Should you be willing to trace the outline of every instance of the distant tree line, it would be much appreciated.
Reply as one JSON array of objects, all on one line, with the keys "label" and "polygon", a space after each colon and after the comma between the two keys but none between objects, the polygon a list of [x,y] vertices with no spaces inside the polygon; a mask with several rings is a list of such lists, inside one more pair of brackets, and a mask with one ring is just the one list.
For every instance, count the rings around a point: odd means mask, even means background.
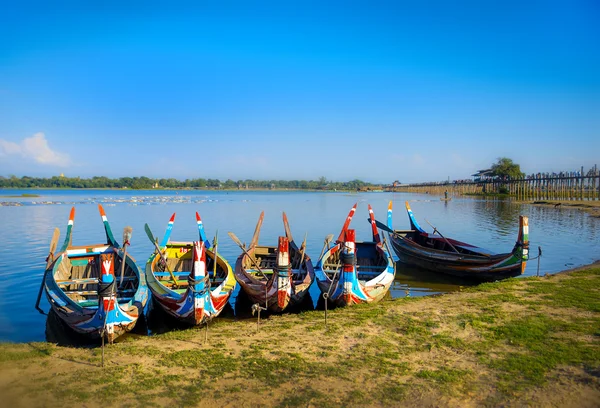
[{"label": "distant tree line", "polygon": [[55,176],[50,178],[41,178],[25,176],[19,178],[13,175],[8,177],[0,176],[0,188],[86,188],[147,189],[158,188],[175,189],[179,188],[202,189],[300,189],[353,190],[380,188],[380,186],[358,180],[354,180],[346,182],[339,182],[327,181],[324,176],[316,180],[239,180],[235,181],[230,179],[223,181],[216,179],[206,179],[202,178],[179,180],[172,178],[153,179],[146,177],[124,177],[116,179],[100,176],[89,178]]}]

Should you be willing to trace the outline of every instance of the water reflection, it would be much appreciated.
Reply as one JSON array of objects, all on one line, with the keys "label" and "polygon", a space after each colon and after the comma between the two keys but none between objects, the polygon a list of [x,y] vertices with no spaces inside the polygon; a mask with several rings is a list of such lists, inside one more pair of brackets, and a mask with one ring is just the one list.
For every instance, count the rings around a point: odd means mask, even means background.
[{"label": "water reflection", "polygon": [[420,296],[460,291],[462,287],[473,286],[478,285],[475,281],[459,277],[437,273],[415,267],[409,266],[398,262],[396,268],[396,279],[391,292],[394,298],[403,297],[407,295],[407,291],[412,296]]}]

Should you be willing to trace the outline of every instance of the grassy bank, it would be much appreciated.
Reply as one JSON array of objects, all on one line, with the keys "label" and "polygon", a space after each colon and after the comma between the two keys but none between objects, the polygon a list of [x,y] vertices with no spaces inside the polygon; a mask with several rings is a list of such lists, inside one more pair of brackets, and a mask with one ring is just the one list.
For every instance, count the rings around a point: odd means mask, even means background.
[{"label": "grassy bank", "polygon": [[236,406],[311,406],[318,407],[395,405],[400,406],[578,406],[600,406],[600,264],[583,269],[542,278],[513,279],[497,283],[484,284],[461,292],[426,298],[406,298],[369,305],[334,310],[329,312],[329,330],[325,330],[322,310],[293,315],[273,316],[262,322],[258,333],[255,321],[217,321],[210,326],[207,344],[204,329],[196,328],[150,337],[138,337],[106,348],[106,368],[100,368],[101,349],[80,349],[61,347],[46,343],[0,345],[0,391],[6,406],[98,406],[106,403],[127,406],[167,405]]}]

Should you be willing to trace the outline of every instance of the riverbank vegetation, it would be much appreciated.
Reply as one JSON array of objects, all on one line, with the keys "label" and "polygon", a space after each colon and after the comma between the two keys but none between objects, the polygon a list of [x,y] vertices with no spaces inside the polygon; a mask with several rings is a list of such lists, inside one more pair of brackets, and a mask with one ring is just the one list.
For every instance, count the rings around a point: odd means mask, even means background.
[{"label": "riverbank vegetation", "polygon": [[545,277],[508,280],[485,284],[437,297],[406,298],[330,311],[326,331],[322,310],[276,316],[261,321],[259,332],[254,320],[232,321],[218,320],[211,324],[206,342],[204,328],[192,328],[153,336],[130,337],[105,349],[105,368],[101,368],[101,349],[62,347],[50,343],[0,344],[0,391],[7,406],[98,406],[107,404],[125,406],[163,405],[318,407],[356,406],[529,406],[594,407],[600,405],[600,263],[587,268]]},{"label": "riverbank vegetation", "polygon": [[113,179],[101,176],[97,177],[87,178],[56,176],[49,178],[41,178],[24,176],[20,178],[13,176],[7,178],[0,176],[0,188],[99,188],[128,189],[151,189],[155,188],[172,189],[262,189],[337,190],[379,189],[381,186],[357,180],[342,182],[327,181],[324,176],[316,180],[239,180],[235,181],[230,179],[223,181],[216,179],[207,179],[201,178],[181,180],[170,178],[155,179],[146,177],[124,177]]}]

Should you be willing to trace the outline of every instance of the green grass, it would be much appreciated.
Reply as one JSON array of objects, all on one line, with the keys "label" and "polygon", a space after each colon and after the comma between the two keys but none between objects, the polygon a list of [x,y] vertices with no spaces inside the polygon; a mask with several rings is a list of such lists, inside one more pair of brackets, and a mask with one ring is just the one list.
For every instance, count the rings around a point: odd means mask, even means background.
[{"label": "green grass", "polygon": [[426,369],[419,371],[415,374],[416,377],[430,381],[440,384],[460,383],[466,380],[472,373],[467,370],[463,370],[441,367],[436,370],[430,370]]},{"label": "green grass", "polygon": [[220,377],[227,373],[234,371],[238,368],[239,363],[237,359],[231,356],[225,355],[223,351],[219,349],[205,349],[203,350],[185,350],[168,353],[164,358],[159,361],[159,364],[166,367],[180,367],[200,370],[199,374],[210,377]]},{"label": "green grass", "polygon": [[37,357],[48,357],[52,355],[53,351],[53,346],[48,343],[37,343],[21,344],[5,343],[0,345],[0,363],[12,361],[27,360],[35,359]]},{"label": "green grass", "polygon": [[276,406],[281,408],[288,407],[307,407],[310,403],[314,406],[323,406],[323,400],[325,400],[326,396],[325,394],[311,387],[306,388],[296,389],[288,395],[283,398]]}]

